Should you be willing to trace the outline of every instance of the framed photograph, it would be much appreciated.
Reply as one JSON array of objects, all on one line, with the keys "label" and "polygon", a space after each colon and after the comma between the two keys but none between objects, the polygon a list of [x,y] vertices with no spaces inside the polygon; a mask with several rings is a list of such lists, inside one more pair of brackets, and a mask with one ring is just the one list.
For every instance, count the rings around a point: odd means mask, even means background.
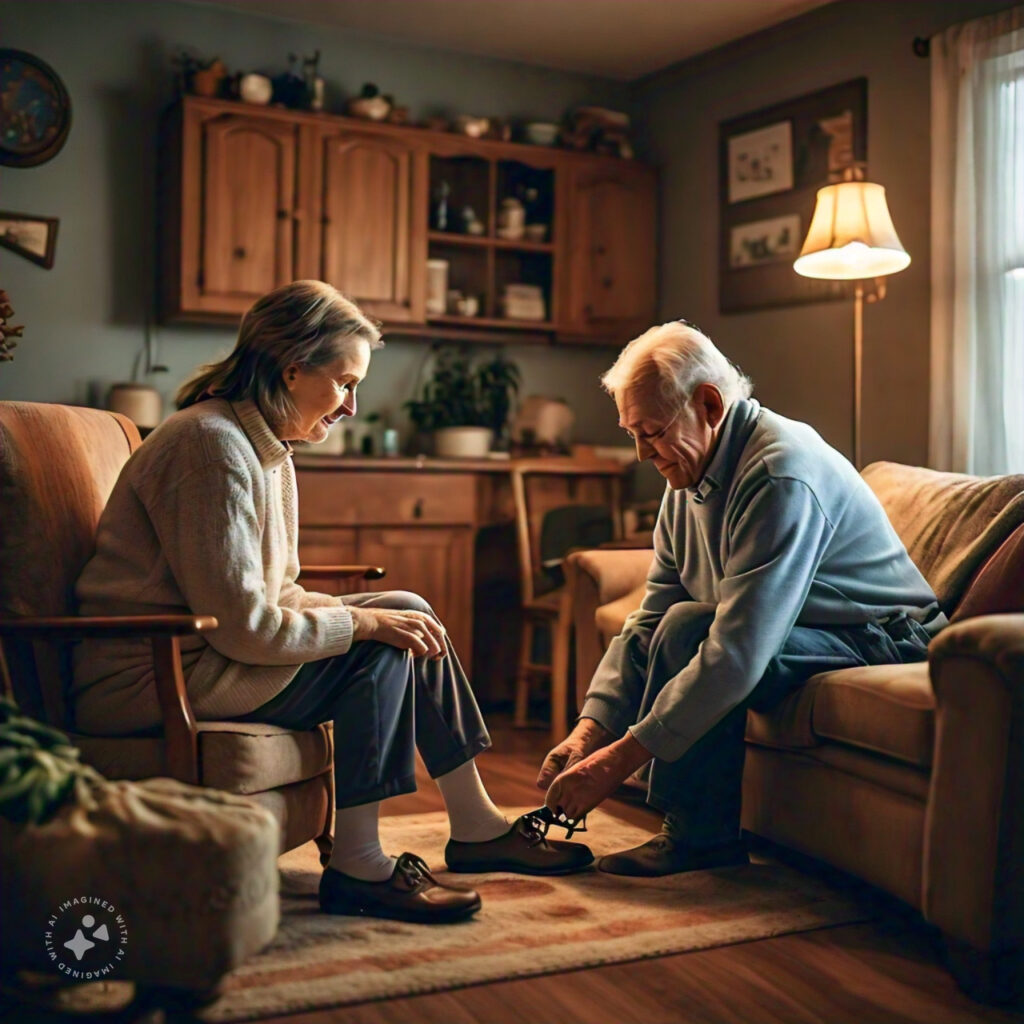
[{"label": "framed photograph", "polygon": [[747,223],[731,229],[729,263],[731,268],[750,267],[786,259],[792,262],[798,253],[801,242],[801,224],[799,215],[794,214],[781,217]]},{"label": "framed photograph", "polygon": [[845,299],[851,293],[849,283],[803,278],[792,269],[814,210],[817,190],[854,172],[867,173],[867,80],[861,77],[720,123],[719,128],[719,310],[725,314],[805,303]]},{"label": "framed photograph", "polygon": [[52,268],[54,261],[58,219],[16,213],[0,212],[0,245],[30,260],[47,269]]},{"label": "framed photograph", "polygon": [[785,121],[771,126],[731,137],[728,143],[729,202],[733,203],[763,195],[790,190],[793,186],[792,143],[791,122]]}]

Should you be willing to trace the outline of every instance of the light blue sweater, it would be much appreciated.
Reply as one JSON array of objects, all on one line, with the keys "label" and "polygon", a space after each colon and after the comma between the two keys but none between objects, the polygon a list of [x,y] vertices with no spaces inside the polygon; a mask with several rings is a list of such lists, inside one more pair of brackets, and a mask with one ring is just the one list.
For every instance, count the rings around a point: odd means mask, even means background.
[{"label": "light blue sweater", "polygon": [[[581,713],[620,734],[628,726],[635,739],[660,759],[674,761],[753,691],[772,658],[781,650],[794,625],[829,627],[879,622],[900,611],[936,630],[945,623],[932,590],[914,565],[876,497],[851,464],[808,425],[779,416],[750,398],[731,405],[711,461],[699,485],[681,491],[666,489],[655,531],[655,553],[642,606],[627,619],[622,633],[611,644],[594,677]],[[677,602],[694,600],[718,606],[710,632],[695,657],[664,686],[648,715],[636,724],[637,696],[623,679],[622,662],[626,640],[634,633],[652,635],[665,612]]]}]

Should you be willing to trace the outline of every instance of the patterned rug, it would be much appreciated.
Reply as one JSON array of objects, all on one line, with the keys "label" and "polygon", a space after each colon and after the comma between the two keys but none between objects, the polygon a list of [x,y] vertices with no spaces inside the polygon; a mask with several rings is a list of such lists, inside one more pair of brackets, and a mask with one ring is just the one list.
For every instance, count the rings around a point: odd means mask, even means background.
[{"label": "patterned rug", "polygon": [[[231,1022],[462,987],[482,982],[531,976],[725,945],[866,919],[864,911],[824,884],[782,866],[762,864],[689,873],[660,879],[628,879],[591,871],[559,879],[501,874],[451,876],[439,870],[438,876],[471,885],[481,893],[484,908],[467,922],[438,926],[322,915],[315,900],[320,871],[315,847],[311,843],[282,857],[282,925],[272,945],[226,978],[222,997],[198,1013],[205,1022]],[[383,818],[383,845],[389,852],[414,851],[440,870],[448,831],[444,813]],[[588,817],[588,832],[582,837],[598,855],[643,843],[650,834],[598,810]]]}]

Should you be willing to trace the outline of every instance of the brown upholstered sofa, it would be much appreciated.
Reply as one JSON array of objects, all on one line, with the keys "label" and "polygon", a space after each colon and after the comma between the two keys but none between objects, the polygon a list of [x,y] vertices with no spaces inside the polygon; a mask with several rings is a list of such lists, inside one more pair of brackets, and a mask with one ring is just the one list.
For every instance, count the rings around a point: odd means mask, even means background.
[{"label": "brown upholstered sofa", "polygon": [[[952,623],[932,641],[927,663],[849,669],[821,674],[770,714],[749,713],[743,799],[743,825],[749,831],[839,867],[902,899],[942,932],[955,974],[979,994],[1022,996],[1024,948],[1024,613],[1024,476],[980,478],[878,462],[862,471],[917,565],[930,582]],[[567,573],[573,592],[578,701],[582,699],[603,649],[641,601],[651,550],[597,550],[571,554]]]}]

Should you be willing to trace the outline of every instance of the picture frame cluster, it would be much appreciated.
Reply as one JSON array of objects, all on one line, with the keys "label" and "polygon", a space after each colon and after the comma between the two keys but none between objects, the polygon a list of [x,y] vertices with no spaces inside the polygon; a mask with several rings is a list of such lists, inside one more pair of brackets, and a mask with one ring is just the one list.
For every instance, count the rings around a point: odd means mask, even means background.
[{"label": "picture frame cluster", "polygon": [[848,289],[844,283],[803,278],[791,268],[798,254],[813,212],[818,188],[851,176],[863,176],[867,161],[867,79],[858,78],[725,121],[719,124],[720,197],[719,206],[719,310],[725,314],[804,303],[845,299]]}]

